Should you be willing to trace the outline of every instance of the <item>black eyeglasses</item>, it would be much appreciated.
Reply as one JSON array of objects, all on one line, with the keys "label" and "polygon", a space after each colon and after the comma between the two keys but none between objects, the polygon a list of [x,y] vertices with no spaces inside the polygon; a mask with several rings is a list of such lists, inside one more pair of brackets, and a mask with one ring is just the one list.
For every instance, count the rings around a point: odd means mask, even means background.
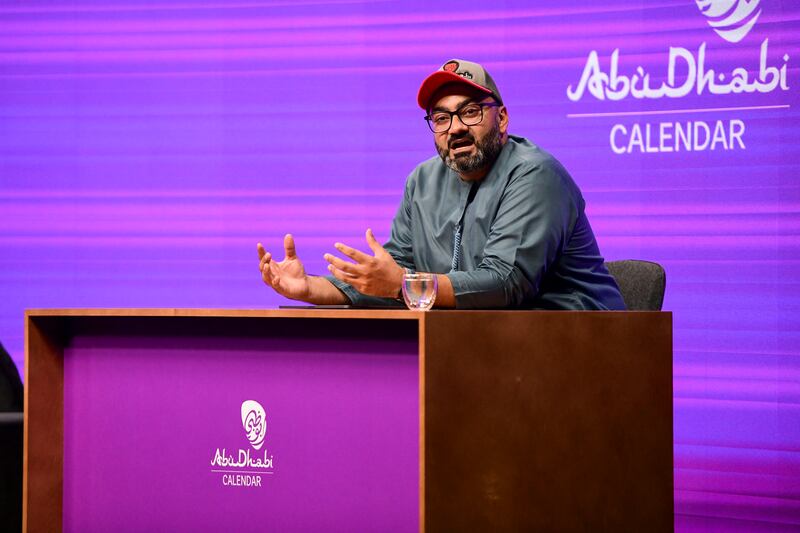
[{"label": "black eyeglasses", "polygon": [[464,126],[473,126],[481,123],[483,118],[483,107],[500,107],[499,103],[473,103],[471,102],[464,105],[453,112],[442,110],[435,111],[424,117],[428,125],[432,132],[437,133],[447,132],[452,125],[453,116],[457,115]]}]

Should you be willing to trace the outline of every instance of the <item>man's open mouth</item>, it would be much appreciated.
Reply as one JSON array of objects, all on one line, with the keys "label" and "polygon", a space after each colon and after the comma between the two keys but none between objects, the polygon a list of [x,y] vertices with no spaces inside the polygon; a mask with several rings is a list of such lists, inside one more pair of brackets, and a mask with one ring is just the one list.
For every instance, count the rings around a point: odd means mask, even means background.
[{"label": "man's open mouth", "polygon": [[461,152],[468,151],[474,144],[473,140],[464,138],[455,140],[450,143],[450,148],[453,153],[457,154]]}]

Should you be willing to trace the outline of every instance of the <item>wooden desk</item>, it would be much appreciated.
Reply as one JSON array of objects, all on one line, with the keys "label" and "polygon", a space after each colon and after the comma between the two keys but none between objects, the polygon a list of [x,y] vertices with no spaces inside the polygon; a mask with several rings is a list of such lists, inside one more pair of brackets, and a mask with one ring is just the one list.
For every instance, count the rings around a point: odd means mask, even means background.
[{"label": "wooden desk", "polygon": [[[673,530],[671,313],[657,312],[442,311],[421,312],[379,310],[54,309],[26,312],[24,524],[26,531],[93,530],[118,523],[129,528],[228,528],[232,530],[372,529],[446,531],[669,531]],[[208,468],[216,448],[249,450],[237,409],[248,398],[262,401],[268,422],[266,446],[275,456],[274,475],[265,475],[261,487],[226,486],[225,475]],[[326,448],[338,456],[319,459]],[[155,468],[168,469],[154,480]]]}]

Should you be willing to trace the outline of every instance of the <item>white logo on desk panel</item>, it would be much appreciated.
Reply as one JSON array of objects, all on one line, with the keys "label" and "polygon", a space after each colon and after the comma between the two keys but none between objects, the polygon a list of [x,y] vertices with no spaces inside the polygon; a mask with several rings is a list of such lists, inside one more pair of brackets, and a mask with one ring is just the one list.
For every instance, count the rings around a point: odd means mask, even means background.
[{"label": "white logo on desk panel", "polygon": [[[262,487],[262,474],[274,474],[274,456],[265,448],[260,454],[254,454],[251,449],[231,448],[230,453],[226,447],[216,449],[211,460],[211,472],[215,474],[221,474],[222,484],[227,487]],[[261,449],[265,442],[267,430],[267,420],[266,411],[260,403],[254,400],[246,400],[241,404],[240,411],[241,421],[246,438],[252,448],[257,451]]]},{"label": "white logo on desk panel", "polygon": [[259,450],[263,444],[266,434],[266,414],[261,404],[253,400],[247,400],[242,403],[241,410],[242,423],[244,427],[248,440],[255,450]]}]

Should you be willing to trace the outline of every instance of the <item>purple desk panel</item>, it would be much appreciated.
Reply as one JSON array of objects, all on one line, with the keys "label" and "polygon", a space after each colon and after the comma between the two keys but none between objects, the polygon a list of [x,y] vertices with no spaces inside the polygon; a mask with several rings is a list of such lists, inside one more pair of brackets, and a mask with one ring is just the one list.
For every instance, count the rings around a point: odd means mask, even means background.
[{"label": "purple desk panel", "polygon": [[283,319],[255,319],[233,334],[220,319],[149,323],[108,319],[71,338],[64,350],[63,531],[419,531],[419,439],[418,342],[416,321],[339,321]]}]

